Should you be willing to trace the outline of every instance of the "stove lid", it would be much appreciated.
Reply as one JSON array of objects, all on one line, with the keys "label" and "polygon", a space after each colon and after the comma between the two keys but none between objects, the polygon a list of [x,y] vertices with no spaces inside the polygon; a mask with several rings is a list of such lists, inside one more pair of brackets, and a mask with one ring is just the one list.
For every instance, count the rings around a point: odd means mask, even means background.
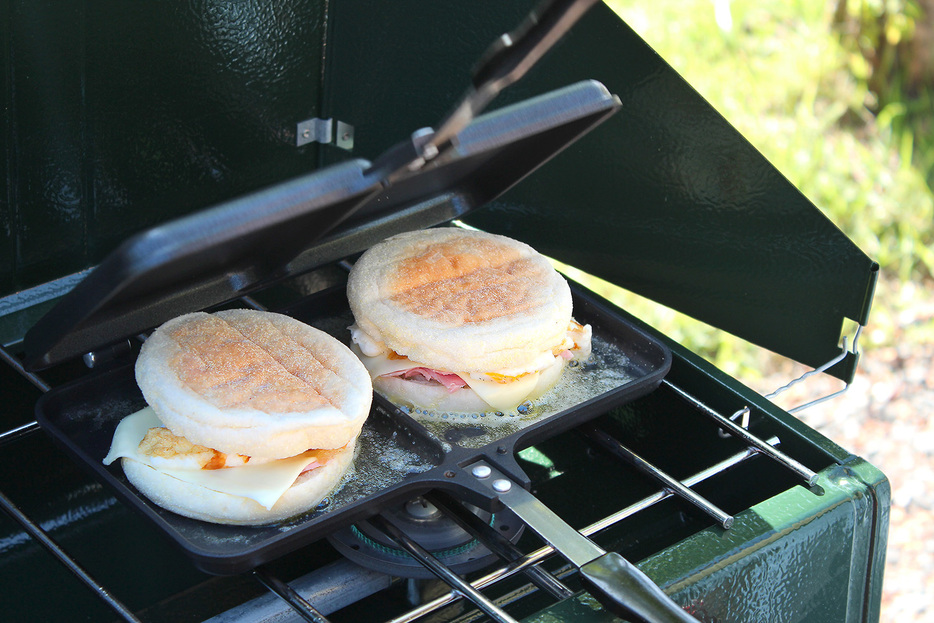
[{"label": "stove lid", "polygon": [[363,251],[377,241],[403,231],[432,226],[463,215],[491,201],[616,111],[620,102],[600,83],[586,80],[478,117],[459,133],[452,147],[426,166],[417,167],[420,148],[433,134],[423,129],[373,162],[355,160],[335,165],[152,228],[127,239],[27,332],[24,341],[28,369],[41,369],[88,353],[151,329],[176,316],[226,303],[274,282]]}]

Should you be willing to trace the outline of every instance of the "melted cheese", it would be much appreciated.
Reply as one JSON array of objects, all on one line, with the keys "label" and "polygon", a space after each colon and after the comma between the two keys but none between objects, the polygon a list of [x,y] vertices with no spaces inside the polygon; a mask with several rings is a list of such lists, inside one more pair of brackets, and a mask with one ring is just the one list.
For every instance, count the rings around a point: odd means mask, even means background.
[{"label": "melted cheese", "polygon": [[228,468],[210,470],[200,469],[167,469],[154,467],[150,456],[138,453],[138,446],[148,430],[163,425],[149,406],[124,418],[117,426],[110,450],[103,461],[106,466],[119,458],[127,458],[143,463],[179,480],[220,492],[252,499],[269,510],[307,466],[316,461],[315,452],[311,451],[289,458]]},{"label": "melted cheese", "polygon": [[514,409],[528,397],[536,387],[540,376],[538,372],[525,374],[514,380],[504,383],[482,380],[478,379],[471,375],[462,376],[471,389],[477,393],[482,399],[496,409],[505,411]]},{"label": "melted cheese", "polygon": [[360,358],[369,372],[372,379],[374,379],[380,376],[406,370],[420,366],[407,358],[389,358],[388,351],[384,351],[374,356],[361,355],[362,351],[357,353]]}]

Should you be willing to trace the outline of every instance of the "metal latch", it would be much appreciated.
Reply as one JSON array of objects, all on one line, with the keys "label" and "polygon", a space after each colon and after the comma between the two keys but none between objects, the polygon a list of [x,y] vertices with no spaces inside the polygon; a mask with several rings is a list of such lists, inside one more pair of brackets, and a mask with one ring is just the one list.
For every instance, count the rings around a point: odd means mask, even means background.
[{"label": "metal latch", "polygon": [[313,142],[328,144],[333,141],[335,146],[348,151],[353,150],[354,140],[354,127],[344,122],[331,119],[312,118],[298,123],[296,129],[296,146],[302,146]]}]

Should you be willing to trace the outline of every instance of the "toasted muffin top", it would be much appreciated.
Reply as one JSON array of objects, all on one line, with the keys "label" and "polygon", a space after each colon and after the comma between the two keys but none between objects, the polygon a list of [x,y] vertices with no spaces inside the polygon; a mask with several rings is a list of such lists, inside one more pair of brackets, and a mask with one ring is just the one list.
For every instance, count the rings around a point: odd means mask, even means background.
[{"label": "toasted muffin top", "polygon": [[562,344],[572,312],[570,288],[546,258],[524,243],[506,237],[458,228],[440,228],[410,232],[392,237],[371,248],[355,263],[348,281],[348,299],[358,326],[370,336],[399,354],[426,365],[449,371],[487,371],[519,367]]},{"label": "toasted muffin top", "polygon": [[231,310],[212,314],[199,312],[178,317],[160,326],[144,344],[136,365],[137,381],[148,403],[167,427],[192,442],[228,453],[283,458],[313,448],[339,448],[356,435],[368,413],[372,389],[366,370],[348,348],[333,337],[288,316],[252,310]]},{"label": "toasted muffin top", "polygon": [[329,350],[317,348],[313,350],[292,338],[270,321],[268,316],[255,314],[230,314],[214,316],[206,314],[202,316],[190,316],[164,329],[168,337],[178,345],[177,352],[165,363],[178,377],[179,381],[201,396],[206,401],[220,408],[251,408],[268,413],[308,411],[329,404],[342,402],[340,393],[347,389],[338,383],[335,392],[328,392],[325,387],[332,376],[339,377],[339,372],[328,368]]}]

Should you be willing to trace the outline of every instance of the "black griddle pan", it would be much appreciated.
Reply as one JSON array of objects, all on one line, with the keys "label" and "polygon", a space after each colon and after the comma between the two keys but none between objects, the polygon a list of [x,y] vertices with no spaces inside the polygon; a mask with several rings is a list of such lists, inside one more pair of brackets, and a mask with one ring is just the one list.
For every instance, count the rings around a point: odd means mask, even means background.
[{"label": "black griddle pan", "polygon": [[[227,302],[267,284],[349,256],[394,233],[436,225],[487,203],[616,111],[621,103],[596,82],[585,82],[484,117],[474,118],[502,88],[519,79],[595,0],[546,0],[514,31],[497,40],[475,70],[473,85],[437,131],[420,130],[369,165],[364,160],[326,169],[171,224],[126,241],[26,335],[26,365],[30,368],[48,367],[155,326],[176,315]],[[37,405],[37,419],[50,435],[171,538],[207,573],[230,574],[250,569],[391,504],[432,489],[450,489],[465,500],[522,511],[524,520],[578,568],[591,593],[612,611],[650,623],[693,621],[642,573],[615,553],[605,552],[564,523],[523,489],[530,484],[512,456],[517,449],[562,431],[657,387],[671,364],[670,352],[660,343],[608,308],[577,294],[576,317],[594,326],[594,353],[586,364],[565,373],[555,388],[517,414],[432,414],[424,426],[378,396],[360,439],[353,472],[326,505],[284,524],[257,528],[234,528],[189,520],[151,505],[128,485],[118,467],[104,469],[101,463],[118,420],[143,405],[130,366],[95,374],[47,394]],[[336,298],[292,310],[296,317],[345,338],[347,320],[342,291]]]},{"label": "black griddle pan", "polygon": [[[614,309],[588,294],[574,290],[574,311],[577,321],[593,325],[595,351],[588,363],[568,369],[557,387],[534,403],[526,414],[434,414],[423,420],[377,395],[360,439],[354,471],[325,505],[284,523],[257,527],[224,526],[185,518],[152,504],[127,481],[118,462],[108,467],[103,465],[115,427],[122,418],[146,405],[135,382],[132,364],[85,377],[43,395],[37,406],[37,419],[46,432],[126,503],[142,514],[187,554],[196,566],[207,573],[222,575],[242,573],[389,507],[434,489],[446,490],[479,506],[491,506],[492,495],[456,468],[483,458],[523,486],[529,481],[513,458],[516,451],[559,433],[655,389],[668,371],[672,358],[666,346],[619,315]],[[342,286],[306,298],[298,306],[281,311],[325,331],[347,343],[352,320]],[[568,393],[571,388],[588,388],[578,394]]]}]

